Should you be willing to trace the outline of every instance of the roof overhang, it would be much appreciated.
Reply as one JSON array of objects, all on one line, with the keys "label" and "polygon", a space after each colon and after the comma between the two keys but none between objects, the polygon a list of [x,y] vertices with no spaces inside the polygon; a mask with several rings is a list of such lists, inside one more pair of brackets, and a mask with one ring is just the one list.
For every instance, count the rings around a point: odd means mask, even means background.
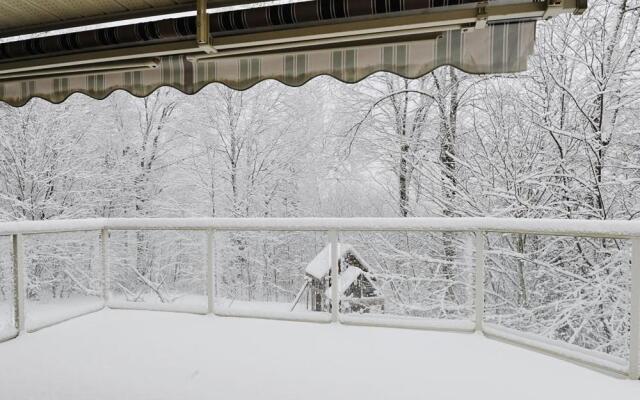
[{"label": "roof overhang", "polygon": [[[0,38],[57,30],[66,29],[82,26],[106,23],[193,11],[195,11],[197,0],[49,0],[45,1],[37,0],[0,0]],[[254,4],[256,0],[208,0],[208,7],[213,8]]]},{"label": "roof overhang", "polygon": [[[348,82],[356,81],[375,71],[389,71],[408,77],[420,76],[441,65],[452,65],[471,73],[493,73],[516,72],[526,69],[526,60],[533,50],[535,21],[568,12],[579,13],[586,7],[586,0],[494,0],[487,2],[468,0],[316,0],[208,14],[212,5],[247,4],[253,1],[231,0],[76,0],[86,21],[95,18],[120,18],[138,13],[153,13],[191,9],[196,15],[155,21],[26,39],[0,45],[0,99],[14,105],[24,104],[30,97],[42,97],[57,103],[76,91],[101,99],[115,89],[124,89],[142,97],[164,84],[192,94],[208,83],[221,82],[237,89],[246,88],[260,80],[273,78],[288,84],[298,85],[314,76],[328,74]],[[78,23],[78,12],[66,14],[53,6],[63,7],[64,0],[50,0],[37,7],[54,9],[57,21],[51,22],[51,16],[31,19],[19,13],[28,30],[49,23]],[[0,12],[0,36],[5,34],[1,27],[10,24],[11,29],[20,29]],[[90,12],[92,3],[96,8],[99,2],[102,17]],[[128,6],[125,12],[115,6],[105,9],[111,3]],[[128,73],[142,73],[135,84]],[[350,51],[336,60],[334,51]],[[388,54],[386,49],[400,45],[405,46]],[[1,8],[12,1],[0,0]],[[36,0],[29,0],[24,3],[34,5]],[[95,82],[109,83],[96,86]]]}]

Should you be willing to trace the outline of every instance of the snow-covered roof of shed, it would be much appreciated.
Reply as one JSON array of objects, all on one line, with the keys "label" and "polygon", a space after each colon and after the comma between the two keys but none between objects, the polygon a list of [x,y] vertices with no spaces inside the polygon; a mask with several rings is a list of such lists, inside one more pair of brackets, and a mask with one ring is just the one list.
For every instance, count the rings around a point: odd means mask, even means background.
[{"label": "snow-covered roof of shed", "polygon": [[[321,250],[307,266],[305,270],[306,274],[310,275],[317,279],[321,279],[325,277],[329,272],[331,268],[331,247],[329,243]],[[338,252],[341,256],[345,251],[345,249],[348,250],[347,246],[338,243]]]},{"label": "snow-covered roof of shed", "polygon": [[[340,294],[344,294],[349,287],[353,284],[360,275],[364,274],[363,270],[357,267],[353,266],[349,266],[339,274],[339,288]],[[331,297],[331,287],[328,287],[325,292],[325,297]]]},{"label": "snow-covered roof of shed", "polygon": [[[305,273],[317,279],[322,279],[329,274],[331,267],[331,247],[328,243],[307,266],[305,270]],[[363,267],[369,268],[365,261],[363,260],[351,245],[342,243],[337,243],[338,257],[340,258],[344,257],[347,253],[350,253],[357,258]]]}]

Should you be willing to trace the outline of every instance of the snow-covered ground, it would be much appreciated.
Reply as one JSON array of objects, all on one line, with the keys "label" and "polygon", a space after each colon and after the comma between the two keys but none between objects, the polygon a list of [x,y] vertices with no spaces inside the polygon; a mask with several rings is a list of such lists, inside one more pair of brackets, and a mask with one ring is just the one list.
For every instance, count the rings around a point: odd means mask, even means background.
[{"label": "snow-covered ground", "polygon": [[527,350],[483,338],[479,335],[235,318],[137,311],[106,310],[79,318],[0,344],[0,399],[62,399],[66,400],[103,399],[276,399],[465,399],[470,398],[517,399],[636,399],[640,398],[640,383],[613,377]]}]

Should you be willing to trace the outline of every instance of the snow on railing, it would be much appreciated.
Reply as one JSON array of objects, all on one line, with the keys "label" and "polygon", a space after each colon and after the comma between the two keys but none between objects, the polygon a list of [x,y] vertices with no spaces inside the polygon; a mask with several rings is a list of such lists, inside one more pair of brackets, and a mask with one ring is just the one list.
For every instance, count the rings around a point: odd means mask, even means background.
[{"label": "snow on railing", "polygon": [[0,235],[69,232],[107,229],[112,230],[243,230],[278,231],[417,231],[450,232],[492,232],[571,236],[618,238],[640,238],[640,221],[606,220],[575,220],[471,217],[469,218],[122,218],[34,221],[0,222]]},{"label": "snow on railing", "polygon": [[[15,336],[25,331],[25,300],[26,296],[24,235],[51,234],[74,232],[100,232],[100,261],[102,268],[103,306],[86,309],[76,315],[48,319],[46,323],[28,330],[33,331],[104,307],[215,314],[225,316],[238,316],[320,322],[339,322],[348,324],[456,331],[478,331],[489,337],[521,345],[598,368],[626,374],[633,379],[640,379],[640,221],[614,221],[492,218],[272,218],[257,219],[251,218],[130,218],[5,222],[0,223],[0,236],[11,236],[11,255],[13,276]],[[254,310],[250,308],[217,308],[215,302],[214,253],[215,235],[216,231],[311,231],[326,232],[331,248],[331,277],[337,278],[339,257],[337,249],[338,233],[360,231],[369,232],[386,231],[445,232],[466,232],[474,235],[474,273],[473,320],[406,319],[401,317],[355,316],[340,313],[338,284],[331,284],[331,313],[304,313],[281,310]],[[486,323],[484,318],[485,284],[485,238],[487,233],[523,234],[596,238],[629,239],[632,247],[631,264],[631,289],[629,363],[621,363],[615,358],[563,343],[559,343],[536,336]],[[146,230],[177,231],[206,231],[206,287],[207,305],[203,308],[194,308],[187,305],[168,304],[156,305],[114,301],[110,292],[111,267],[109,244],[111,231],[142,231]]]}]

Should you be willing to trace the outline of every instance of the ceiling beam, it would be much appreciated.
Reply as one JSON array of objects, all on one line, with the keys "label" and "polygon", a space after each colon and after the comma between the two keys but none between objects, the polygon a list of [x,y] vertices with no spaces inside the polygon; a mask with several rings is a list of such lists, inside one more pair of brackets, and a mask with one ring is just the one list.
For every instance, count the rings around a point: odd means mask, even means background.
[{"label": "ceiling beam", "polygon": [[118,49],[105,50],[81,53],[70,55],[57,56],[4,63],[0,64],[0,78],[4,75],[59,68],[94,64],[127,60],[133,60],[143,58],[150,58],[181,54],[202,53],[202,51],[196,44],[194,40],[182,40],[182,41],[150,45],[137,46]]},{"label": "ceiling beam", "polygon": [[[40,24],[24,25],[16,28],[0,29],[0,38],[32,34],[56,30],[68,29],[91,25],[115,22],[141,18],[156,17],[170,14],[196,11],[197,3],[198,0],[192,0],[190,2],[161,7],[156,7],[139,10],[132,10],[86,17],[74,18]],[[216,8],[240,5],[246,5],[255,3],[259,0],[208,0],[208,7]],[[0,1],[0,9],[2,6],[2,1]]]},{"label": "ceiling beam", "polygon": [[77,66],[70,66],[59,68],[54,68],[26,71],[28,72],[8,73],[9,74],[0,73],[0,83],[15,80],[21,80],[26,78],[33,79],[37,79],[43,77],[49,78],[59,76],[69,77],[73,76],[106,73],[117,73],[140,71],[159,68],[159,59],[134,59],[136,60],[96,63]]}]

